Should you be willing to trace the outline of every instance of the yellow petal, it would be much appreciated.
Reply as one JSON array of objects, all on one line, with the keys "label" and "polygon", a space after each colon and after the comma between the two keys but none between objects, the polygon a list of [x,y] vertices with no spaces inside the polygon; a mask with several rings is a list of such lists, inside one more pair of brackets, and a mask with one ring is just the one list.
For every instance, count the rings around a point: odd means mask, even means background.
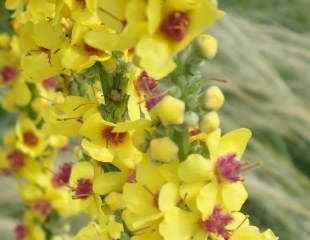
[{"label": "yellow petal", "polygon": [[120,190],[122,186],[126,180],[126,177],[124,173],[120,172],[107,172],[109,173],[104,173],[98,176],[94,179],[93,188],[94,192],[101,195],[104,195],[111,192],[112,191],[116,191]]},{"label": "yellow petal", "polygon": [[236,130],[235,130],[228,133],[223,136],[220,141],[218,155],[220,156],[225,155],[229,153],[236,153],[237,155],[237,159],[241,159],[241,158],[249,140],[251,138],[252,134],[250,130],[245,128],[241,128]]},{"label": "yellow petal", "polygon": [[179,200],[179,195],[178,188],[175,184],[171,183],[168,183],[161,187],[161,189],[159,195],[158,204],[159,202],[159,209],[163,212],[164,212],[176,206]]},{"label": "yellow petal", "polygon": [[162,19],[162,2],[161,2],[157,0],[150,0],[148,3],[147,8],[147,12],[146,10],[148,21],[148,30],[151,35],[157,30]]},{"label": "yellow petal", "polygon": [[[151,38],[144,38],[137,44],[136,49],[136,53],[140,60],[139,65],[148,72],[148,74],[156,79],[160,79],[172,72],[176,65],[173,61],[170,50],[168,46],[165,42]],[[160,61],[155,60],[160,58]]]},{"label": "yellow petal", "polygon": [[231,238],[231,240],[261,240],[261,237],[258,228],[253,226],[246,226],[248,227],[244,227],[240,228],[233,232],[233,234]]},{"label": "yellow petal", "polygon": [[235,183],[225,183],[221,184],[221,195],[223,204],[227,211],[239,211],[244,203],[248,197],[248,194],[243,185],[240,181]]},{"label": "yellow petal", "polygon": [[84,161],[80,161],[82,162],[78,162],[73,165],[70,178],[70,184],[71,186],[75,186],[75,185],[79,179],[88,179],[92,180],[94,176],[94,170],[93,166],[90,162]]},{"label": "yellow petal", "polygon": [[22,106],[26,106],[29,102],[31,99],[31,93],[25,82],[21,80],[17,80],[19,81],[15,81],[13,84],[12,94],[14,95],[14,100],[17,105]]},{"label": "yellow petal", "polygon": [[151,121],[149,120],[144,119],[140,119],[140,120],[131,121],[119,123],[114,127],[113,132],[125,132],[135,130],[150,128],[151,126]]},{"label": "yellow petal", "polygon": [[212,212],[216,204],[217,195],[218,191],[218,185],[215,183],[211,182],[201,189],[196,201],[197,205],[197,207],[200,211],[202,213],[203,219],[206,219]]},{"label": "yellow petal", "polygon": [[265,231],[262,233],[262,240],[277,240],[280,239],[276,236],[275,235],[272,231],[272,230],[269,229]]},{"label": "yellow petal", "polygon": [[89,156],[98,161],[103,162],[112,162],[112,161],[114,157],[110,150],[99,145],[97,145],[85,139],[83,139],[82,143],[81,143],[83,148],[86,150],[89,155]]},{"label": "yellow petal", "polygon": [[207,135],[207,144],[210,155],[210,159],[214,159],[217,158],[218,155],[217,155],[219,143],[221,138],[221,130],[219,127],[218,129]]},{"label": "yellow petal", "polygon": [[181,180],[187,183],[191,183],[210,180],[212,175],[212,166],[211,161],[206,159],[200,155],[198,154],[190,154],[192,155],[188,156],[186,160],[181,163],[180,163],[178,171],[179,176]]},{"label": "yellow petal", "polygon": [[180,240],[191,239],[192,233],[198,220],[195,215],[194,216],[191,212],[187,212],[175,207],[166,212],[164,221],[160,224],[159,229],[160,232],[164,239],[175,240]]},{"label": "yellow petal", "polygon": [[123,195],[127,209],[131,211],[133,213],[140,216],[145,216],[155,214],[157,211],[154,204],[154,201],[152,193],[151,193],[142,186],[139,184],[133,183],[135,184],[128,184],[128,183],[124,185],[123,191]]},{"label": "yellow petal", "polygon": [[62,41],[62,34],[61,29],[54,26],[51,23],[44,21],[38,23],[33,26],[33,38],[37,45],[44,48],[49,49],[55,49],[59,46]]},{"label": "yellow petal", "polygon": [[159,171],[161,170],[155,165],[149,161],[147,160],[148,161],[144,161],[139,164],[136,171],[136,175],[137,181],[145,186],[153,192],[158,192],[163,184],[165,183],[165,180],[161,175]]}]

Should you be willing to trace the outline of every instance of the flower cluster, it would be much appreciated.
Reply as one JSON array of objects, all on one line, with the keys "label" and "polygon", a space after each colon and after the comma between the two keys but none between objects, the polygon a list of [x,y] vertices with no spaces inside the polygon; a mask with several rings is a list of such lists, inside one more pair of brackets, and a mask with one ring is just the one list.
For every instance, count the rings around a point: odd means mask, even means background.
[{"label": "flower cluster", "polygon": [[[18,184],[20,196],[25,206],[23,218],[15,230],[16,240],[40,240],[59,239],[86,240],[91,239],[114,240],[185,240],[189,239],[202,240],[278,240],[270,229],[263,232],[251,225],[247,216],[239,212],[248,196],[243,184],[242,171],[251,167],[251,163],[242,160],[242,155],[251,136],[250,130],[241,128],[222,135],[220,128],[220,120],[217,112],[224,104],[224,96],[221,90],[202,77],[200,70],[201,63],[214,57],[217,51],[217,42],[215,38],[201,33],[224,14],[212,0],[62,0],[6,0],[6,7],[14,11],[12,24],[16,35],[0,34],[0,82],[3,87],[2,106],[6,111],[19,113],[14,129],[6,133],[3,139],[4,146],[0,153],[0,174],[13,176]],[[76,233],[70,232],[68,228],[69,218],[83,213],[89,215],[90,222]]]}]

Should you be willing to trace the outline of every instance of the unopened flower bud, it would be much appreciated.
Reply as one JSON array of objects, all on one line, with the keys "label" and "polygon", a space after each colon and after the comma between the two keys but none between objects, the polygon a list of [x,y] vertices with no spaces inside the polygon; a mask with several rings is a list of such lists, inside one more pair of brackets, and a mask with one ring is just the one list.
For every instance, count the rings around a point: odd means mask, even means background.
[{"label": "unopened flower bud", "polygon": [[218,44],[217,40],[213,36],[204,34],[203,34],[199,36],[198,36],[196,41],[202,56],[205,58],[210,60],[214,58],[217,53],[218,48]]},{"label": "unopened flower bud", "polygon": [[132,135],[132,141],[135,147],[140,151],[145,153],[147,149],[148,143],[146,137],[145,130],[143,129],[141,130],[136,130]]},{"label": "unopened flower bud", "polygon": [[265,231],[262,233],[262,240],[277,240],[280,239],[276,236],[275,235],[272,231],[272,230],[269,229]]},{"label": "unopened flower bud", "polygon": [[105,199],[105,202],[112,210],[116,210],[121,209],[125,207],[125,205],[122,194],[120,193],[115,192],[111,192]]},{"label": "unopened flower bud", "polygon": [[193,127],[197,125],[199,121],[199,117],[198,116],[195,112],[189,111],[185,113],[184,117],[184,121],[188,126]]},{"label": "unopened flower bud", "polygon": [[182,124],[184,121],[184,114],[185,106],[184,102],[180,100],[169,95],[167,95],[157,104],[154,110],[156,115],[160,120],[162,124],[166,126],[172,124]]},{"label": "unopened flower bud", "polygon": [[177,86],[171,86],[169,89],[169,93],[175,97],[180,97],[182,96],[182,92],[180,88]]},{"label": "unopened flower bud", "polygon": [[203,96],[203,105],[205,109],[212,110],[216,111],[217,110],[223,106],[225,99],[224,95],[220,89],[216,86],[212,86],[207,89]]},{"label": "unopened flower bud", "polygon": [[209,133],[215,130],[219,127],[220,123],[220,120],[218,115],[217,112],[213,111],[212,112],[205,114],[202,119],[200,123],[200,128],[203,132],[208,133]]},{"label": "unopened flower bud", "polygon": [[150,155],[152,159],[158,161],[166,163],[170,162],[176,159],[178,151],[178,147],[171,139],[167,137],[165,137],[161,138],[153,139],[150,144]]}]

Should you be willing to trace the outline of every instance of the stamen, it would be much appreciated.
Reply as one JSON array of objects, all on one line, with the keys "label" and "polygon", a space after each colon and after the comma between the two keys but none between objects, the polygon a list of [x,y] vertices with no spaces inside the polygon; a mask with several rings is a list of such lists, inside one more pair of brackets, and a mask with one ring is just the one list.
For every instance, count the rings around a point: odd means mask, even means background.
[{"label": "stamen", "polygon": [[239,176],[242,169],[243,164],[236,160],[236,155],[235,153],[231,153],[221,157],[217,160],[217,162],[215,171],[220,181],[223,180],[227,180],[231,182],[235,182],[240,180],[240,178]]},{"label": "stamen", "polygon": [[113,132],[114,128],[115,127],[109,126],[107,127],[105,127],[102,131],[102,137],[106,140],[108,144],[110,143],[117,146],[118,145],[124,142],[128,134],[126,133],[128,132]]},{"label": "stamen", "polygon": [[216,206],[213,210],[212,214],[210,215],[208,219],[202,222],[202,226],[205,231],[209,233],[214,233],[221,236],[226,240],[228,240],[230,238],[230,234],[228,230],[225,229],[227,225],[233,221],[233,217],[231,215],[227,214],[222,214],[222,209],[220,206]]},{"label": "stamen", "polygon": [[89,179],[79,179],[77,183],[77,186],[75,190],[75,194],[74,198],[79,199],[87,199],[93,192],[92,187],[93,185],[91,180]]},{"label": "stamen", "polygon": [[181,41],[184,37],[189,27],[190,21],[189,16],[184,12],[174,11],[169,14],[163,21],[160,27],[161,32],[162,32],[170,38],[174,40],[175,41]]},{"label": "stamen", "polygon": [[55,188],[61,187],[67,184],[69,181],[71,173],[72,165],[71,163],[64,163],[61,167],[60,165],[58,172],[53,175],[52,179],[52,183]]},{"label": "stamen", "polygon": [[139,76],[138,76],[134,82],[134,85],[137,91],[148,92],[152,91],[154,89],[158,86],[158,82],[153,78],[148,75],[144,70],[143,72],[141,72]]}]

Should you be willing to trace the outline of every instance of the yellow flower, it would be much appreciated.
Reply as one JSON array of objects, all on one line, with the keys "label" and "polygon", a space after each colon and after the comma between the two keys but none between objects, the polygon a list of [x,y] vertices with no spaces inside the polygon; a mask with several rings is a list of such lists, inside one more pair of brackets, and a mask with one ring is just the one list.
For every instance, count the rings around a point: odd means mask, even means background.
[{"label": "yellow flower", "polygon": [[[71,43],[64,43],[60,52],[61,63],[63,67],[78,72],[80,72],[92,66],[95,62],[100,61],[104,61],[109,60],[110,56],[109,52],[91,46],[86,43],[84,39],[85,34],[91,29],[83,25],[76,23],[73,28],[72,32]],[[107,31],[107,29],[103,27],[99,27],[103,31]]]},{"label": "yellow flower", "polygon": [[17,147],[27,154],[28,154],[33,157],[39,156],[44,150],[47,146],[46,136],[43,132],[36,128],[35,124],[30,119],[23,116],[21,116],[18,120],[15,128],[17,136]]},{"label": "yellow flower", "polygon": [[[159,79],[165,76],[175,68],[175,64],[172,59],[173,55],[186,47],[190,41],[206,28],[223,15],[223,12],[219,11],[216,6],[207,0],[183,1],[177,4],[173,0],[168,0],[164,2],[155,0],[146,3],[138,0],[131,0],[125,6],[118,2],[113,6],[103,1],[99,8],[104,16],[103,21],[108,21],[108,24],[113,21],[112,25],[115,26],[115,22],[118,22],[116,33],[106,33],[98,31],[90,32],[86,37],[86,42],[90,45],[103,50],[103,46],[107,46],[108,50],[123,50],[135,48],[136,62],[154,78]],[[160,61],[155,60],[160,59]]]},{"label": "yellow flower", "polygon": [[137,42],[141,36],[146,30],[145,13],[145,8],[146,4],[144,1],[134,0],[126,1],[119,0],[112,2],[105,0],[101,0],[98,5],[98,13],[103,23],[110,28],[114,30],[109,32],[105,31],[95,30],[90,32],[86,34],[85,39],[87,44],[96,48],[103,50],[114,51],[112,50],[124,51],[129,49],[134,48]]},{"label": "yellow flower", "polygon": [[42,113],[42,117],[44,118],[45,122],[43,129],[47,134],[58,134],[72,137],[76,137],[80,136],[79,131],[82,125],[84,117],[88,112],[92,112],[96,108],[96,104],[91,102],[89,99],[81,97],[75,96],[66,96],[62,103],[57,103],[49,107],[44,107],[46,108],[41,109]]},{"label": "yellow flower", "polygon": [[22,51],[26,53],[21,60],[21,65],[24,71],[25,75],[29,78],[28,81],[38,82],[51,77],[58,75],[62,70],[60,63],[59,56],[59,49],[64,39],[62,28],[60,24],[52,24],[44,21],[34,24],[29,22],[21,27],[19,30]]},{"label": "yellow flower", "polygon": [[227,213],[223,211],[220,206],[213,206],[213,207],[210,213],[206,215],[202,215],[199,211],[194,210],[186,211],[176,207],[172,208],[165,212],[165,216],[159,227],[159,231],[165,240],[195,239],[200,240],[209,239],[207,238],[216,239],[230,239],[232,232],[238,231],[238,228],[243,228],[247,227],[248,223],[245,216],[239,212]]},{"label": "yellow flower", "polygon": [[93,190],[93,183],[95,175],[95,170],[93,165],[89,162],[81,161],[74,164],[71,172],[69,184],[73,191],[72,200],[77,202],[80,204],[80,208],[85,212],[95,217],[101,214],[101,206],[102,202],[100,196],[96,195]]},{"label": "yellow flower", "polygon": [[[116,128],[118,126],[102,119],[100,113],[95,113],[87,117],[87,118],[80,129],[80,134],[90,140],[91,144],[84,144],[85,149],[89,152],[89,154],[101,161],[110,162],[113,157],[113,162],[121,166],[129,168],[133,168],[137,162],[139,162],[141,158],[141,154],[133,145],[131,138],[131,132],[120,129],[118,132]],[[100,153],[101,157],[97,154],[100,150],[100,146],[105,149]],[[99,146],[98,147],[94,146],[92,148],[91,143]]]},{"label": "yellow flower", "polygon": [[227,134],[222,137],[220,135],[220,131],[218,130],[212,133],[207,136],[207,144],[210,154],[210,160],[203,157],[197,154],[190,155],[186,160],[180,163],[178,172],[181,180],[186,184],[181,185],[182,197],[192,207],[196,202],[198,209],[202,206],[205,206],[205,202],[209,204],[209,210],[219,202],[227,211],[239,211],[241,207],[247,198],[248,195],[243,185],[239,176],[242,166],[237,160],[241,158],[242,154],[251,135],[250,131],[246,129],[238,129]]},{"label": "yellow flower", "polygon": [[123,218],[130,230],[137,230],[149,226],[155,226],[158,224],[158,220],[162,218],[164,212],[173,207],[179,202],[178,181],[175,174],[177,163],[160,165],[158,167],[146,159],[137,166],[136,182],[125,184],[123,190],[123,197],[126,208],[123,214]]}]

